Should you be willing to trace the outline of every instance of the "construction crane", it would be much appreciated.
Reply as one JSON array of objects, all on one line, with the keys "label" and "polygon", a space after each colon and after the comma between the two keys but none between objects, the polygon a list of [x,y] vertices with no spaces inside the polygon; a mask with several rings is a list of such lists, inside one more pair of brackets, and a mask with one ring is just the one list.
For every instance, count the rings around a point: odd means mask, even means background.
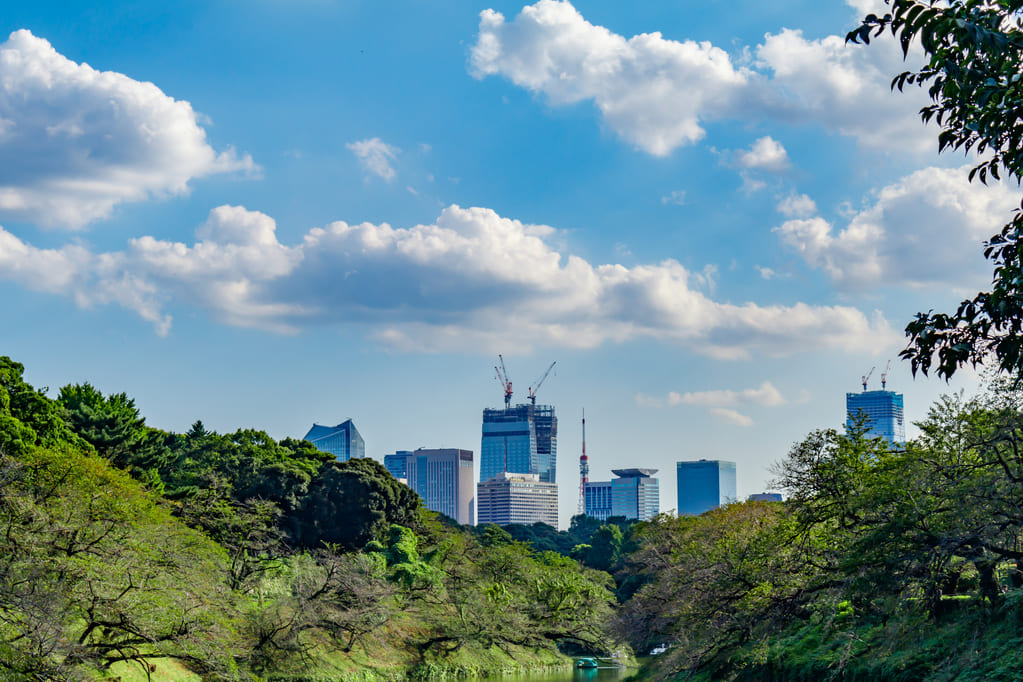
[{"label": "construction crane", "polygon": [[866,391],[867,389],[867,383],[869,379],[873,373],[876,367],[872,367],[870,371],[865,375],[861,377],[861,382],[863,386],[863,390]]},{"label": "construction crane", "polygon": [[531,404],[535,406],[536,402],[536,393],[555,365],[557,361],[553,361],[544,373],[533,385],[528,388],[528,396],[531,402]]},{"label": "construction crane", "polygon": [[506,409],[510,409],[510,403],[513,392],[512,389],[512,383],[508,377],[508,374],[503,360],[503,356],[499,354],[499,366],[493,366],[498,380],[504,391],[504,400]]},{"label": "construction crane", "polygon": [[892,361],[888,360],[884,371],[881,375],[882,390],[886,390],[886,378],[888,374],[890,367],[891,362]]}]

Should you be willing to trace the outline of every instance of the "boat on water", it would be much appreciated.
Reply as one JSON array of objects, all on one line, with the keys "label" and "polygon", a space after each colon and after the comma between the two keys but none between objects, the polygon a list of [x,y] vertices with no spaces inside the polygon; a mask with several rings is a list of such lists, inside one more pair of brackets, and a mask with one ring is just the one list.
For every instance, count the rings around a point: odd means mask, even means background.
[{"label": "boat on water", "polygon": [[596,658],[588,657],[584,657],[578,659],[576,663],[576,668],[598,668],[598,662]]}]

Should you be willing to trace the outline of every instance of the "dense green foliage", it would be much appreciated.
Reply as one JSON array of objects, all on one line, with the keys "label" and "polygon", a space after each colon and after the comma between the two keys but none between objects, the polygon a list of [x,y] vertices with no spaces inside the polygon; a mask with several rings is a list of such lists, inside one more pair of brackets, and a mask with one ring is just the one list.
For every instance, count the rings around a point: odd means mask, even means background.
[{"label": "dense green foliage", "polygon": [[918,439],[895,451],[857,427],[847,433],[816,431],[795,446],[778,468],[778,484],[788,493],[786,502],[734,504],[697,517],[663,518],[640,529],[640,549],[627,559],[634,570],[649,578],[618,616],[618,630],[639,650],[663,643],[671,647],[653,663],[657,676],[705,679],[965,679],[1018,678],[1022,671],[1016,629],[1023,620],[1023,432],[1020,394],[998,382],[982,399],[944,398],[931,408]]},{"label": "dense green foliage", "polygon": [[[847,37],[848,41],[867,43],[887,32],[898,40],[907,56],[913,44],[921,46],[927,62],[916,70],[896,75],[891,87],[901,90],[914,84],[926,88],[933,103],[920,110],[924,121],[935,121],[941,128],[938,138],[939,150],[977,151],[981,160],[969,175],[985,182],[1008,178],[1023,179],[1023,27],[1020,13],[1023,3],[1018,0],[885,0],[892,10],[881,16],[871,14]],[[975,366],[992,356],[1003,370],[1019,377],[1023,372],[1023,254],[1019,251],[1023,232],[1023,212],[1017,211],[1000,232],[989,239],[984,254],[995,266],[991,291],[978,293],[974,298],[963,301],[954,313],[921,313],[905,328],[911,344],[901,355],[911,361],[913,370],[927,374],[934,364],[939,375],[947,378],[967,362]]]},{"label": "dense green foliage", "polygon": [[667,645],[647,670],[652,677],[751,680],[810,679],[884,680],[1015,679],[1023,669],[1018,629],[1023,620],[1023,396],[1011,382],[997,380],[981,398],[946,397],[933,406],[917,440],[895,450],[860,428],[815,431],[793,447],[776,471],[786,502],[733,504],[696,517],[664,516],[646,523],[576,517],[567,532],[542,525],[464,528],[424,510],[418,497],[370,459],[338,463],[300,440],[277,441],[254,429],[220,436],[198,422],[184,435],[151,429],[124,393],[107,396],[87,385],[65,387],[56,401],[24,382],[21,365],[0,357],[0,678],[77,680],[130,666],[182,666],[207,679],[313,679],[373,670],[386,674],[480,673],[560,660],[558,651],[604,653],[625,641],[640,652]]},{"label": "dense green foliage", "polygon": [[528,664],[564,662],[559,645],[603,652],[611,644],[606,629],[614,601],[612,578],[555,553],[537,551],[502,531],[481,534],[440,522],[408,487],[394,480],[378,462],[362,459],[339,463],[302,440],[277,441],[257,429],[219,435],[196,422],[185,435],[150,428],[126,393],[105,395],[89,384],[64,386],[55,400],[24,382],[22,365],[0,356],[0,679],[83,680],[129,664],[148,675],[162,665],[183,666],[206,679],[326,679],[368,668],[389,676],[410,670],[484,672]]}]

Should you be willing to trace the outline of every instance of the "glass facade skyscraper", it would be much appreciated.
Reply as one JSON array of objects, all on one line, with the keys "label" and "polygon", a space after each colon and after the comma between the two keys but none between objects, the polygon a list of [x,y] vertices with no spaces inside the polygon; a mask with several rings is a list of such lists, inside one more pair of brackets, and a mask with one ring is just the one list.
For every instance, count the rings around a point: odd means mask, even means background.
[{"label": "glass facade skyscraper", "polygon": [[409,487],[419,494],[427,508],[446,515],[462,524],[472,525],[475,502],[474,462],[473,451],[457,449],[420,449],[413,452],[401,451],[385,456],[385,468],[397,478],[403,478]]},{"label": "glass facade skyscraper", "polygon": [[350,418],[335,426],[325,426],[314,424],[304,437],[320,450],[334,455],[338,461],[342,462],[355,458],[365,458],[365,442]]},{"label": "glass facade skyscraper", "polygon": [[586,482],[584,489],[584,512],[586,516],[602,521],[606,521],[612,514],[612,489],[610,481],[600,481],[596,482]]},{"label": "glass facade skyscraper", "polygon": [[414,455],[412,451],[403,451],[399,450],[394,454],[384,456],[384,466],[393,477],[403,481],[411,487],[410,470],[410,466],[409,458]]},{"label": "glass facade skyscraper", "polygon": [[905,441],[903,394],[882,390],[846,393],[847,428],[851,426],[858,415],[863,414],[867,419],[868,437],[879,437],[887,440],[890,445],[902,445]]},{"label": "glass facade skyscraper", "polygon": [[557,437],[557,420],[552,406],[519,404],[505,409],[484,409],[483,414],[482,434],[480,454],[480,482],[484,482],[503,472],[530,474],[537,474],[541,482],[556,483]]},{"label": "glass facade skyscraper", "polygon": [[646,469],[633,468],[627,469],[611,470],[617,478],[611,480],[612,505],[611,516],[623,516],[629,519],[648,520],[659,514],[659,480],[652,475],[658,471],[654,469]]},{"label": "glass facade skyscraper", "polygon": [[698,515],[736,500],[736,464],[729,461],[701,459],[697,461],[677,461],[677,510],[679,515]]},{"label": "glass facade skyscraper", "polygon": [[477,523],[529,523],[540,521],[558,527],[558,504],[556,478],[557,444],[557,420],[552,405],[519,405],[502,409],[484,409],[480,455],[480,475],[477,493]]}]

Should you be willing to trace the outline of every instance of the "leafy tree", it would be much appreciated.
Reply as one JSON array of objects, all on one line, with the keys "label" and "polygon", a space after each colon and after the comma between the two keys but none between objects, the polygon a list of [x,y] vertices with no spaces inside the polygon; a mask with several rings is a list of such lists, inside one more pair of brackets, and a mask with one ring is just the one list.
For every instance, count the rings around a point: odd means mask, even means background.
[{"label": "leafy tree", "polygon": [[802,604],[808,577],[799,547],[790,542],[792,535],[791,518],[781,505],[755,502],[727,505],[699,516],[661,517],[643,527],[641,549],[629,559],[632,570],[646,574],[650,578],[622,608],[616,619],[615,631],[638,651],[646,651],[662,643],[670,645],[668,652],[654,659],[657,678],[683,678],[698,672],[710,679],[727,679],[732,657],[746,644],[760,641],[783,626]]},{"label": "leafy tree", "polygon": [[63,386],[57,400],[65,408],[65,418],[75,431],[94,447],[99,455],[116,462],[119,458],[122,467],[125,455],[141,434],[144,423],[134,403],[125,393],[115,394],[106,397],[89,383]]},{"label": "leafy tree", "polygon": [[81,441],[72,432],[64,420],[60,406],[46,396],[46,389],[37,390],[23,380],[24,366],[5,356],[0,356],[0,450],[10,455],[27,452],[30,447],[36,444],[50,446],[65,444],[81,445]]},{"label": "leafy tree", "polygon": [[97,457],[67,448],[32,448],[17,460],[0,456],[0,468],[7,480],[0,489],[0,561],[0,670],[17,679],[66,679],[77,677],[83,664],[102,669],[121,661],[135,661],[148,667],[147,659],[169,657],[191,662],[209,671],[230,669],[231,648],[221,625],[227,604],[216,580],[224,557],[217,546],[171,517],[138,484]]},{"label": "leafy tree", "polygon": [[623,539],[623,534],[619,527],[614,525],[602,525],[591,536],[589,547],[583,555],[582,559],[586,565],[599,570],[610,572],[620,559]]},{"label": "leafy tree", "polygon": [[287,520],[291,539],[298,547],[317,548],[327,544],[335,544],[346,550],[360,549],[371,540],[381,538],[392,524],[409,527],[418,526],[421,504],[420,498],[409,488],[395,480],[382,465],[374,460],[361,458],[340,462],[328,462],[321,467],[298,508]]},{"label": "leafy tree", "polygon": [[[984,159],[969,173],[982,181],[1023,177],[1023,25],[1018,0],[885,0],[892,10],[881,16],[870,13],[846,40],[866,43],[886,32],[898,40],[906,56],[914,44],[921,46],[927,61],[920,69],[896,75],[891,86],[900,90],[913,85],[927,87],[932,103],[920,111],[923,121],[935,121],[940,127],[938,150],[976,151]],[[914,373],[918,370],[926,374],[933,368],[946,379],[966,363],[976,366],[992,355],[1001,369],[1018,376],[1023,375],[1023,257],[1020,252],[1023,223],[1023,212],[1017,211],[1008,223],[988,241],[984,252],[995,268],[991,290],[963,301],[954,313],[920,313],[905,328],[911,343],[901,354],[910,361]]]}]

